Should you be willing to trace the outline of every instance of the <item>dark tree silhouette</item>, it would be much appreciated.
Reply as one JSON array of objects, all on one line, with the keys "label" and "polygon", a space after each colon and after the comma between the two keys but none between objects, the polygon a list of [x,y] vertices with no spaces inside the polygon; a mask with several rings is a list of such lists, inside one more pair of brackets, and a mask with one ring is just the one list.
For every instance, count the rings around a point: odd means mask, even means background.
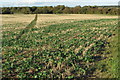
[{"label": "dark tree silhouette", "polygon": [[81,6],[72,7],[68,7],[63,5],[59,5],[54,7],[52,6],[37,7],[33,6],[35,7],[3,7],[2,10],[2,14],[13,14],[17,13],[26,14],[104,14],[117,15],[118,13],[118,6],[85,6],[81,7]]}]

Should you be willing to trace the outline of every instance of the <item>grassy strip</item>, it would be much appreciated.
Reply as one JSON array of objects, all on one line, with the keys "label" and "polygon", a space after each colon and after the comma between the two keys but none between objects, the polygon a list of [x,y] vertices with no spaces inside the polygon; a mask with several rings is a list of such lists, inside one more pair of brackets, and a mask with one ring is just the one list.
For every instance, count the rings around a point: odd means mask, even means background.
[{"label": "grassy strip", "polygon": [[106,57],[106,59],[104,59],[99,62],[98,62],[96,67],[98,70],[97,69],[95,73],[98,73],[96,75],[101,78],[120,78],[119,69],[120,69],[119,64],[120,66],[119,61],[119,59],[120,57],[118,53],[119,52],[118,49],[118,34],[117,30],[113,33],[116,35],[108,39],[109,44],[107,45],[104,52],[102,53],[105,53],[101,55],[104,57]]},{"label": "grassy strip", "polygon": [[111,44],[109,45],[111,45],[109,49],[107,50],[110,50],[111,54],[112,52],[110,59],[112,60],[108,61],[109,63],[110,68],[111,67],[109,70],[113,77],[114,78],[119,78],[120,80],[120,63],[119,58],[120,60],[120,53],[119,55],[120,49],[120,38],[119,34],[120,36],[120,31],[119,26],[120,22],[118,22],[118,28],[116,29],[119,29],[114,32],[115,36],[110,39],[109,40]]},{"label": "grassy strip", "polygon": [[[118,72],[118,77],[120,80],[120,59],[119,61],[120,57],[120,53],[119,55],[120,49],[120,18],[119,16],[118,23],[118,67],[119,65],[118,69],[117,74]],[[120,15],[120,12],[119,13]]]},{"label": "grassy strip", "polygon": [[115,35],[116,33],[115,37],[114,37],[111,39],[110,40],[111,45],[109,49],[112,54],[111,55],[110,61],[107,62],[109,62],[109,66],[111,66],[111,69],[109,69],[111,73],[113,76],[113,78],[120,78],[119,71],[118,73],[119,65],[118,67],[119,61],[119,59],[120,57],[118,53],[119,52],[118,49],[119,45],[118,44],[118,32],[116,30]]},{"label": "grassy strip", "polygon": [[17,40],[21,38],[22,35],[28,32],[29,32],[29,30],[35,26],[37,21],[37,15],[36,13],[35,19],[32,21],[31,22],[27,27],[26,25],[26,28],[20,32],[20,33],[16,38]]}]

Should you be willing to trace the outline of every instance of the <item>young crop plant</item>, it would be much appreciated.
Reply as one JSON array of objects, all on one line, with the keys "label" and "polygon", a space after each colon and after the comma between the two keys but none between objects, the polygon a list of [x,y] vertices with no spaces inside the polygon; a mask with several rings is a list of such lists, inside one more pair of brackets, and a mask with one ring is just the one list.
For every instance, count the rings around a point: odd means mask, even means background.
[{"label": "young crop plant", "polygon": [[[94,65],[99,60],[103,59],[102,53],[104,49],[107,44],[107,40],[108,38],[113,36],[113,31],[117,25],[113,24],[109,24],[113,21],[118,21],[115,19],[109,19],[91,20],[73,21],[75,22],[65,23],[53,24],[42,27],[38,24],[38,28],[33,28],[36,24],[37,20],[37,15],[36,13],[35,19],[27,26],[21,31],[20,30],[13,32],[15,31],[4,31],[3,34],[3,42],[2,48],[3,54],[2,63],[3,69],[2,74],[3,72],[3,77],[12,78],[54,78],[70,78],[68,79],[76,78],[80,78],[84,77],[87,78],[92,77],[92,72],[93,74],[92,68],[96,69]],[[13,26],[8,24],[6,24],[5,27]],[[19,25],[14,26],[19,28]],[[104,23],[108,23],[105,26]]]}]

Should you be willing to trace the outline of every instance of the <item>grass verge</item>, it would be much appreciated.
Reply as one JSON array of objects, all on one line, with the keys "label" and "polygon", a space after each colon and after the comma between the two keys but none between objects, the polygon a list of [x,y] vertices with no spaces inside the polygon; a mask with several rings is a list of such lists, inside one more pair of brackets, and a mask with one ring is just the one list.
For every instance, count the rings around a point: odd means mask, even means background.
[{"label": "grass verge", "polygon": [[103,51],[103,55],[102,55],[105,59],[102,60],[96,63],[98,64],[96,64],[97,66],[96,65],[97,68],[95,72],[95,76],[96,75],[100,78],[120,78],[120,74],[119,73],[120,69],[119,64],[120,66],[119,58],[120,60],[119,49],[119,39],[118,41],[119,38],[117,30],[113,33],[116,35],[108,39],[109,44],[107,45],[104,52]]}]

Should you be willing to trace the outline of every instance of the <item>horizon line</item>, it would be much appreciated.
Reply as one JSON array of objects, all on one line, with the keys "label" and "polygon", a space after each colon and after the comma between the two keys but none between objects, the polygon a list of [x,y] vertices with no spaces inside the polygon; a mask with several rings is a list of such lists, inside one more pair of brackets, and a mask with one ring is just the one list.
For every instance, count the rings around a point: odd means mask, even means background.
[{"label": "horizon line", "polygon": [[[66,7],[74,7],[79,6],[83,7],[88,6],[99,6],[104,7],[102,6],[108,7],[106,6],[110,7],[108,6],[112,7],[111,6],[115,7],[118,6],[119,8],[120,5],[88,5],[80,6],[82,5],[71,6],[63,5]],[[32,6],[0,6],[1,7],[50,7],[50,5],[48,6],[36,6],[38,5],[34,6],[30,5]],[[58,6],[60,5],[51,5],[53,7]]]}]

